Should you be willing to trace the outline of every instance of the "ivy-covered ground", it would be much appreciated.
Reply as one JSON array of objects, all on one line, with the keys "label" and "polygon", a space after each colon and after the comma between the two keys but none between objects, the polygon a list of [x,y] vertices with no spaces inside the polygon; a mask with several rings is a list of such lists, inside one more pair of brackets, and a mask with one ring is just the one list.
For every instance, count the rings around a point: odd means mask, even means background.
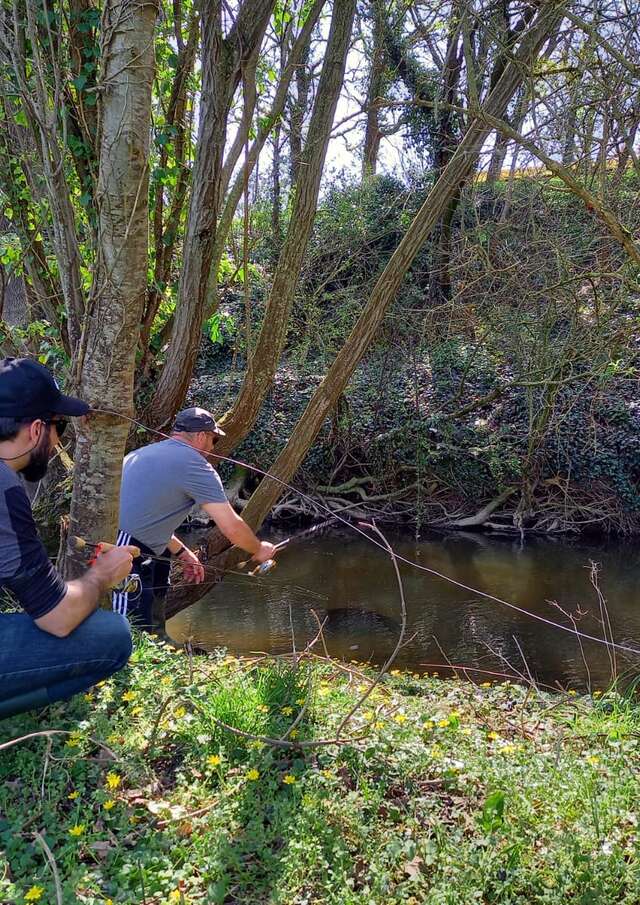
[{"label": "ivy-covered ground", "polygon": [[[317,659],[240,661],[225,655],[192,659],[147,639],[138,640],[130,667],[83,698],[2,723],[0,740],[0,900],[4,903],[111,905],[118,903],[241,903],[245,905],[351,905],[503,903],[538,905],[628,903],[640,901],[640,855],[637,811],[640,721],[636,698],[596,692],[592,698],[540,692],[511,684],[483,685],[396,673],[385,677],[340,734],[340,744],[304,745],[310,741],[335,740],[339,723],[371,684],[373,673],[366,668]],[[297,747],[278,748],[251,735],[279,739],[287,734]],[[47,730],[14,745],[10,740]]]}]

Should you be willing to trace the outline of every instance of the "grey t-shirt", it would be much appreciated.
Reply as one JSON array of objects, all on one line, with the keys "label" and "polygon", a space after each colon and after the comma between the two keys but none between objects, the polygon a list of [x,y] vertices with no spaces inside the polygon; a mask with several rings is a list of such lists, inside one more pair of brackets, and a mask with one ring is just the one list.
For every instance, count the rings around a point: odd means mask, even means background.
[{"label": "grey t-shirt", "polygon": [[165,440],[133,451],[124,458],[120,505],[120,528],[159,554],[165,549],[170,538],[194,504],[227,502],[221,480],[213,466],[196,450],[178,440]]}]

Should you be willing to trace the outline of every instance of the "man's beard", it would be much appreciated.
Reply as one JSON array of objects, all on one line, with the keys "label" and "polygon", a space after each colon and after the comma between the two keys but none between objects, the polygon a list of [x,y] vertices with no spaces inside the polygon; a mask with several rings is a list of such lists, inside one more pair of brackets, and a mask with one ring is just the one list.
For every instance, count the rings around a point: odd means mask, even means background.
[{"label": "man's beard", "polygon": [[40,438],[36,446],[31,452],[29,463],[19,470],[26,480],[32,482],[37,482],[41,480],[47,472],[50,458],[49,437],[49,428],[47,425],[43,430]]}]

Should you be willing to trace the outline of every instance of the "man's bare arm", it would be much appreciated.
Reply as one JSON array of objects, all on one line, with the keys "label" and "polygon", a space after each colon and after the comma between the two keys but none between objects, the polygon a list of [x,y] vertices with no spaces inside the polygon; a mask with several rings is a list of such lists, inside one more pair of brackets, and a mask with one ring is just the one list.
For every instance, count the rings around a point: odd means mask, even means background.
[{"label": "man's bare arm", "polygon": [[133,548],[124,546],[111,549],[100,555],[93,566],[80,578],[68,583],[66,594],[53,610],[34,621],[43,630],[58,637],[66,637],[96,609],[101,595],[124,578],[130,573],[133,559]]},{"label": "man's bare arm", "polygon": [[260,540],[245,521],[239,516],[228,502],[222,503],[205,503],[200,506],[213,520],[219,529],[231,543],[250,553],[257,562],[262,562],[275,556],[276,551],[274,545],[268,542]]}]

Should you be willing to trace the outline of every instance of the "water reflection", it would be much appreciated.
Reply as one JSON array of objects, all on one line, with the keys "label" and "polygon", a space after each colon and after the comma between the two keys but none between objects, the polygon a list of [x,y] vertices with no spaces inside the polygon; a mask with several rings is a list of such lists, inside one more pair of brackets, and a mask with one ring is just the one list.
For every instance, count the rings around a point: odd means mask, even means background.
[{"label": "water reflection", "polygon": [[[318,632],[312,609],[320,619],[326,618],[325,637],[332,656],[381,663],[394,647],[399,631],[400,608],[395,573],[387,556],[357,535],[338,534],[302,543],[283,553],[276,571],[262,579],[230,575],[195,606],[173,618],[168,629],[178,641],[189,637],[206,649],[225,647],[236,653],[291,651],[293,634],[298,650]],[[602,638],[603,632],[597,596],[590,582],[590,561],[600,564],[600,586],[605,596],[615,640],[635,646],[640,636],[640,569],[632,542],[593,544],[535,540],[524,544],[465,534],[416,542],[403,535],[389,538],[397,552],[481,591],[495,595],[552,620],[570,626],[570,620],[553,602],[576,617],[579,630]],[[440,671],[430,664],[454,663],[490,670],[531,675],[539,682],[575,687],[605,687],[611,679],[609,649],[592,641],[577,643],[574,637],[428,574],[402,566],[411,641],[400,651],[397,666],[420,671]],[[618,669],[631,672],[640,661],[618,656]]]}]

